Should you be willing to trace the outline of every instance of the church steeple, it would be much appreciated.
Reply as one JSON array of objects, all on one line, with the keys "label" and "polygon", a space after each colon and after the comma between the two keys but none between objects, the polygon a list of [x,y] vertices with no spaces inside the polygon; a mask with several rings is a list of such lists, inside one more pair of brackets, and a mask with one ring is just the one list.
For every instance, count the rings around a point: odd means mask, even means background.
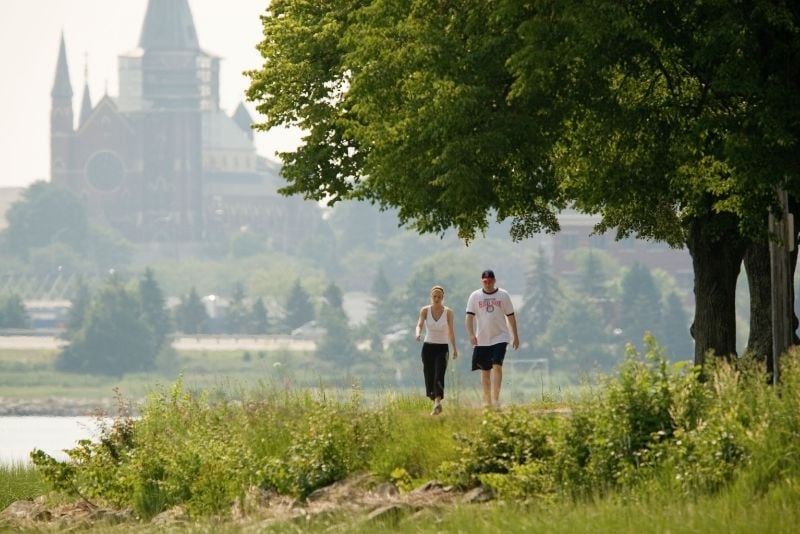
[{"label": "church steeple", "polygon": [[51,91],[50,138],[50,150],[51,180],[55,183],[66,183],[72,160],[72,144],[74,140],[73,111],[72,99],[73,95],[68,66],[64,36],[62,31],[60,42],[54,83]]},{"label": "church steeple", "polygon": [[71,99],[73,95],[70,79],[69,70],[66,56],[65,41],[63,31],[61,32],[60,44],[54,83],[52,88],[51,95],[52,99],[60,98]]},{"label": "church steeple", "polygon": [[73,132],[73,110],[72,101],[73,93],[71,84],[67,59],[65,41],[63,31],[60,40],[59,50],[54,83],[51,92],[51,132],[54,134]]},{"label": "church steeple", "polygon": [[146,51],[163,50],[199,50],[199,44],[191,12],[187,0],[149,0],[148,5],[139,43],[139,47]]},{"label": "church steeple", "polygon": [[84,125],[91,113],[92,109],[92,105],[88,82],[88,58],[85,59],[84,74],[84,84],[82,101],[79,119],[79,127]]}]

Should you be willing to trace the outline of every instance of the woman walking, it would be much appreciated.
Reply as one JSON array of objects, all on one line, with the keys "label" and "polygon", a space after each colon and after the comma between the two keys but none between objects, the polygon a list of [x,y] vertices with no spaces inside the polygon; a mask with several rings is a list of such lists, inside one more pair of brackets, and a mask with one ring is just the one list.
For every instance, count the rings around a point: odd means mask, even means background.
[{"label": "woman walking", "polygon": [[421,308],[416,328],[416,340],[421,341],[423,327],[425,332],[421,354],[425,384],[426,395],[434,402],[431,415],[439,415],[442,411],[442,401],[444,394],[444,384],[450,344],[452,347],[453,360],[458,358],[458,350],[456,344],[453,325],[453,311],[444,305],[444,288],[437,285],[430,289],[430,304]]}]

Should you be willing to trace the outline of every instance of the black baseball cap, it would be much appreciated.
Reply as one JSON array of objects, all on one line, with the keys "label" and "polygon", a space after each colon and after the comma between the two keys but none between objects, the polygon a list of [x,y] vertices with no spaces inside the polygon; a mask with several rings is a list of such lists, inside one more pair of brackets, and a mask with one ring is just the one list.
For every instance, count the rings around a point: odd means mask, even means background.
[{"label": "black baseball cap", "polygon": [[481,275],[481,279],[495,279],[495,275],[493,270],[484,270]]}]

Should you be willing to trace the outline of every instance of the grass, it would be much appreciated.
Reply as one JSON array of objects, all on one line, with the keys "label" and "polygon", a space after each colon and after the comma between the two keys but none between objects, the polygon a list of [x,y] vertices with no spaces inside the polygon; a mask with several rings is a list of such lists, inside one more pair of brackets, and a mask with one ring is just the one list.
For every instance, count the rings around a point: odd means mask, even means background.
[{"label": "grass", "polygon": [[[493,532],[565,534],[636,533],[695,533],[748,534],[754,532],[793,533],[800,522],[800,485],[796,482],[787,481],[772,487],[765,495],[754,495],[745,487],[737,487],[713,496],[704,496],[693,499],[679,498],[665,494],[617,496],[595,501],[577,502],[570,500],[518,502],[497,501],[484,505],[456,505],[450,508],[434,508],[399,515],[393,519],[368,523],[363,516],[350,513],[331,513],[309,520],[264,524],[254,520],[235,523],[213,519],[200,519],[186,525],[173,525],[169,532],[288,532],[304,533],[327,532],[370,533],[380,530],[402,533],[406,532],[475,533]],[[29,466],[0,467],[0,510],[16,500],[33,498],[44,493],[45,487],[36,472]],[[162,532],[164,527],[145,523],[129,524],[91,528],[86,530],[101,532]]]},{"label": "grass", "polygon": [[[46,350],[0,350],[0,398],[35,399],[54,397],[90,399],[111,398],[117,388],[128,398],[135,399],[142,398],[158,384],[172,384],[180,375],[188,386],[195,388],[205,388],[219,386],[221,380],[253,386],[259,380],[281,380],[284,375],[294,369],[314,369],[308,363],[311,358],[309,354],[299,352],[289,355],[284,351],[267,352],[251,351],[179,351],[175,362],[158,372],[129,374],[121,378],[98,375],[84,375],[58,371],[53,367],[58,351]],[[299,379],[313,384],[317,377],[299,373]],[[275,362],[287,362],[291,364],[275,367]]]},{"label": "grass", "polygon": [[[88,399],[111,399],[117,389],[128,399],[142,399],[159,384],[172,384],[180,376],[187,387],[193,389],[229,387],[233,384],[244,387],[256,387],[266,382],[281,387],[303,388],[319,386],[323,378],[328,382],[327,387],[347,387],[353,380],[370,379],[372,383],[366,395],[372,398],[390,390],[417,394],[422,388],[422,369],[415,367],[416,362],[406,362],[405,377],[402,385],[398,385],[392,377],[385,377],[383,386],[380,377],[374,377],[374,369],[354,365],[349,378],[315,359],[312,353],[299,351],[193,350],[177,351],[175,361],[170,362],[157,372],[129,374],[121,378],[96,375],[83,375],[58,371],[53,367],[58,351],[37,349],[29,350],[3,349],[0,353],[0,398],[28,399],[57,398]],[[533,380],[517,381],[512,373],[507,373],[504,382],[503,398],[514,403],[550,400],[557,404],[578,396],[581,387],[563,385],[568,383],[569,377],[555,373],[548,377],[536,375]],[[448,372],[447,398],[463,404],[479,405],[481,401],[478,380],[475,374],[454,365]]]},{"label": "grass", "polygon": [[4,509],[11,503],[18,500],[32,499],[46,492],[46,486],[40,475],[30,464],[24,463],[13,463],[9,465],[0,464],[0,510]]},{"label": "grass", "polygon": [[[800,518],[800,449],[796,432],[800,425],[800,351],[786,360],[780,389],[768,385],[755,362],[709,362],[701,381],[696,370],[666,363],[654,341],[643,355],[631,353],[617,372],[585,391],[587,395],[573,402],[562,392],[544,394],[534,402],[488,411],[474,408],[474,391],[464,387],[459,374],[454,372],[443,416],[428,416],[430,402],[418,393],[404,394],[391,387],[367,395],[359,388],[289,388],[276,378],[245,387],[226,377],[218,389],[196,390],[179,380],[170,386],[153,389],[135,421],[123,416],[107,427],[99,442],[76,446],[67,465],[36,452],[32,460],[48,485],[70,495],[129,509],[146,521],[113,528],[117,531],[157,531],[145,520],[178,505],[192,518],[184,530],[196,532],[373,532],[377,530],[457,532],[794,532]],[[464,490],[481,485],[493,491],[498,499],[486,504],[446,504],[429,500],[423,509],[404,508],[377,520],[367,521],[365,514],[335,507],[322,514],[270,523],[257,516],[232,522],[231,507],[253,486],[301,501],[329,484],[363,473],[371,474],[373,483],[390,480],[405,492],[435,478]],[[215,362],[221,367],[238,365],[235,356]],[[570,415],[551,409],[570,407]],[[17,466],[20,481],[28,475]]]},{"label": "grass", "polygon": [[[702,465],[702,457],[682,465],[667,463],[664,471],[643,469],[641,476],[610,491],[596,485],[594,498],[576,498],[552,488],[515,497],[510,494],[486,504],[434,505],[421,510],[405,509],[384,519],[367,521],[364,513],[334,511],[307,518],[271,523],[253,517],[235,521],[225,518],[232,498],[258,476],[262,487],[283,487],[283,491],[304,493],[303,485],[324,465],[344,468],[337,477],[367,470],[378,480],[392,480],[406,492],[442,474],[442,466],[463,460],[482,441],[498,454],[516,454],[510,449],[494,448],[502,443],[512,446],[527,441],[526,430],[537,426],[536,418],[555,405],[551,399],[494,413],[475,409],[457,395],[448,401],[443,417],[428,416],[429,402],[419,395],[404,395],[388,389],[365,406],[356,390],[288,390],[267,386],[250,390],[202,393],[185,391],[180,382],[152,397],[136,429],[136,445],[130,450],[132,463],[108,460],[105,445],[86,457],[85,474],[77,479],[92,500],[102,495],[128,502],[119,480],[137,496],[154,489],[141,470],[150,472],[179,495],[208,496],[208,500],[184,503],[192,514],[190,523],[170,526],[170,532],[413,532],[474,533],[491,532],[573,533],[794,532],[800,521],[800,479],[795,466],[785,465],[784,475],[764,477],[763,466],[774,458],[754,436],[739,436],[751,461],[740,464],[731,482],[713,491],[676,492],[669,480],[680,470]],[[736,388],[723,373],[716,386],[703,390],[723,404],[731,400],[725,392],[748,391],[735,411],[707,409],[710,424],[717,413],[725,422],[731,413],[742,413],[749,404],[765,402],[744,417],[745,422],[762,414],[790,429],[796,421],[794,385],[779,397],[761,383],[742,381]],[[0,471],[2,504],[44,493],[44,485],[34,470],[18,465]],[[617,408],[658,391],[651,381],[659,379],[657,372],[646,377],[628,371],[620,379],[639,377],[642,388],[624,380],[609,390],[634,395],[626,400],[614,396]],[[790,434],[781,439],[777,426],[764,435],[760,423],[752,431],[767,438],[780,458],[792,458],[798,449]],[[157,532],[164,528],[145,521],[88,529],[121,532]],[[591,403],[588,407],[597,411],[596,437],[601,439],[613,411],[607,405]],[[695,439],[696,454],[714,453],[715,444],[698,435]],[[561,434],[552,434],[554,452],[572,454]],[[525,478],[538,472],[520,471],[518,489],[533,488]],[[480,437],[469,444],[453,437],[467,434]],[[126,447],[123,441],[110,440],[114,447]],[[577,416],[553,418],[569,423]],[[145,518],[147,502],[138,504]]]}]

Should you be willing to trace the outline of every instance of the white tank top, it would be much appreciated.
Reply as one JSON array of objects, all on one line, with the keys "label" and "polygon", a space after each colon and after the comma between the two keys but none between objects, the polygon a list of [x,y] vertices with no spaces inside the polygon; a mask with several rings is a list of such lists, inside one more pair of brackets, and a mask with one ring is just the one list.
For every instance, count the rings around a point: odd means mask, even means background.
[{"label": "white tank top", "polygon": [[449,344],[448,327],[447,308],[444,308],[438,320],[434,320],[430,304],[427,308],[425,323],[425,335],[424,342],[442,344]]}]

